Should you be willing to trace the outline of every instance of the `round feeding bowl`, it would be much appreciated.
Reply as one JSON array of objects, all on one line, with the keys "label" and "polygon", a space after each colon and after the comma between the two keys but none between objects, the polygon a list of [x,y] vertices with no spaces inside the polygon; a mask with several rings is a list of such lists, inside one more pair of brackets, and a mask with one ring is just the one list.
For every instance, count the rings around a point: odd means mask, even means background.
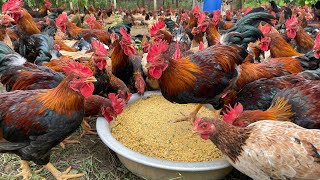
[{"label": "round feeding bowl", "polygon": [[[107,121],[102,117],[98,117],[96,126],[98,134],[104,143],[112,150],[116,153],[118,157],[125,167],[138,176],[145,179],[152,180],[178,179],[191,180],[209,180],[222,179],[232,170],[232,166],[228,163],[226,159],[222,158],[217,160],[205,162],[179,162],[163,160],[144,155],[140,153],[134,151],[126,147],[114,138],[112,135],[110,127]],[[160,91],[149,91],[145,92],[144,96],[139,96],[138,94],[134,94],[128,104],[129,105],[135,102],[141,98],[149,96],[153,94],[161,95]]]}]

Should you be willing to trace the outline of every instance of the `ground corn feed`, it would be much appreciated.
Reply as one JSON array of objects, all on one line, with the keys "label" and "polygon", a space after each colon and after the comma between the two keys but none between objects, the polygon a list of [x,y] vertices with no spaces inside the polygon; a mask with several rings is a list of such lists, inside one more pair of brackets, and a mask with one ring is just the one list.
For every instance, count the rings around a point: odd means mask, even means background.
[{"label": "ground corn feed", "polygon": [[[167,160],[185,162],[200,162],[214,160],[222,157],[222,154],[211,141],[201,139],[199,135],[192,135],[192,126],[191,122],[183,122],[173,123],[174,120],[184,117],[181,113],[188,114],[194,110],[196,106],[195,104],[174,104],[168,101],[159,95],[152,95],[152,96],[136,102],[130,106],[120,115],[117,118],[112,124],[112,133],[115,138],[127,147],[137,152],[153,157]],[[206,108],[202,108],[197,116],[212,116],[214,112]]]}]

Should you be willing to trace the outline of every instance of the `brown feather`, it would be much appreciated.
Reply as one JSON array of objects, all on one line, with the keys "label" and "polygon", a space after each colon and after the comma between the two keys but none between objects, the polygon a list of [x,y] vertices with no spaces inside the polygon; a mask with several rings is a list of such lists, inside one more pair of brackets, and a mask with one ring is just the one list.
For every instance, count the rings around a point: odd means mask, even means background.
[{"label": "brown feather", "polygon": [[286,57],[299,56],[303,56],[304,54],[299,53],[292,48],[280,34],[276,33],[269,33],[264,36],[266,36],[271,38],[271,41],[269,46],[270,48],[271,57],[273,58]]}]

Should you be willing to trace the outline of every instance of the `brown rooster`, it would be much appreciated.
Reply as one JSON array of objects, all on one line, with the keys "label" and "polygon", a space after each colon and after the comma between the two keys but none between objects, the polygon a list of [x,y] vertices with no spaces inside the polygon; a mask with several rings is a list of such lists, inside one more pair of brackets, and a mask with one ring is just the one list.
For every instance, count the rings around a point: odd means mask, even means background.
[{"label": "brown rooster", "polygon": [[198,118],[195,122],[193,127],[194,131],[198,132],[202,138],[206,140],[210,139],[222,152],[232,166],[253,179],[269,180],[270,179],[306,179],[315,180],[320,177],[319,165],[320,157],[320,130],[312,129],[305,129],[290,122],[269,120],[259,121],[250,125],[245,128],[236,127],[216,118]]},{"label": "brown rooster", "polygon": [[314,41],[311,36],[307,34],[303,28],[299,25],[298,18],[296,17],[292,17],[288,19],[287,20],[285,24],[288,38],[293,39],[296,41],[298,47],[298,51],[302,53],[306,53],[313,49],[314,43]]},{"label": "brown rooster", "polygon": [[120,29],[121,39],[119,39],[115,40],[114,45],[115,46],[111,55],[112,65],[112,73],[117,77],[121,79],[126,84],[130,84],[135,87],[135,88],[139,94],[143,94],[145,90],[145,81],[143,77],[143,72],[142,68],[141,61],[142,58],[140,56],[136,55],[136,50],[129,34],[121,27]]},{"label": "brown rooster", "polygon": [[91,96],[94,88],[92,82],[96,81],[90,69],[78,63],[74,63],[65,68],[67,76],[55,89],[41,90],[17,91],[0,94],[1,107],[2,113],[1,112],[0,128],[5,142],[0,142],[0,152],[5,153],[15,153],[21,157],[22,172],[18,174],[26,179],[31,176],[31,173],[28,161],[32,161],[39,165],[42,165],[52,173],[55,178],[60,179],[72,178],[83,176],[83,174],[68,174],[71,168],[64,172],[60,172],[49,162],[51,149],[58,144],[75,131],[80,125],[84,116],[84,98]]}]

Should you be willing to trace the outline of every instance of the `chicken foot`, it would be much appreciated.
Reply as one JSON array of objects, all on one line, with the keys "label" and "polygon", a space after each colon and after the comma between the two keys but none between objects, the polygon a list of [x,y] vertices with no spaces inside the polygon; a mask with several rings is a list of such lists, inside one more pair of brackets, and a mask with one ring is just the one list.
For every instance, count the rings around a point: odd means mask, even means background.
[{"label": "chicken foot", "polygon": [[177,123],[178,122],[189,121],[193,124],[196,118],[196,116],[199,111],[202,107],[203,106],[202,104],[198,104],[195,110],[190,113],[189,115],[184,117],[185,118],[178,119],[173,122]]},{"label": "chicken foot", "polygon": [[23,180],[28,180],[30,176],[31,177],[32,175],[31,170],[29,164],[29,162],[24,160],[23,160],[20,161],[22,171],[18,174],[17,173],[16,177],[23,177]]},{"label": "chicken foot", "polygon": [[72,167],[67,168],[64,172],[61,172],[54,167],[53,164],[49,163],[44,166],[48,171],[50,171],[53,176],[58,180],[64,180],[76,178],[84,176],[84,173],[74,174],[67,174],[70,172],[71,168]]},{"label": "chicken foot", "polygon": [[81,124],[81,126],[83,130],[83,131],[80,136],[81,137],[85,135],[95,135],[98,133],[94,132],[97,130],[91,128],[91,126],[89,124],[87,119],[84,119]]},{"label": "chicken foot", "polygon": [[71,137],[69,137],[67,138],[61,142],[60,143],[59,145],[64,149],[65,149],[65,145],[68,144],[80,144],[80,141],[76,140],[70,140]]}]

